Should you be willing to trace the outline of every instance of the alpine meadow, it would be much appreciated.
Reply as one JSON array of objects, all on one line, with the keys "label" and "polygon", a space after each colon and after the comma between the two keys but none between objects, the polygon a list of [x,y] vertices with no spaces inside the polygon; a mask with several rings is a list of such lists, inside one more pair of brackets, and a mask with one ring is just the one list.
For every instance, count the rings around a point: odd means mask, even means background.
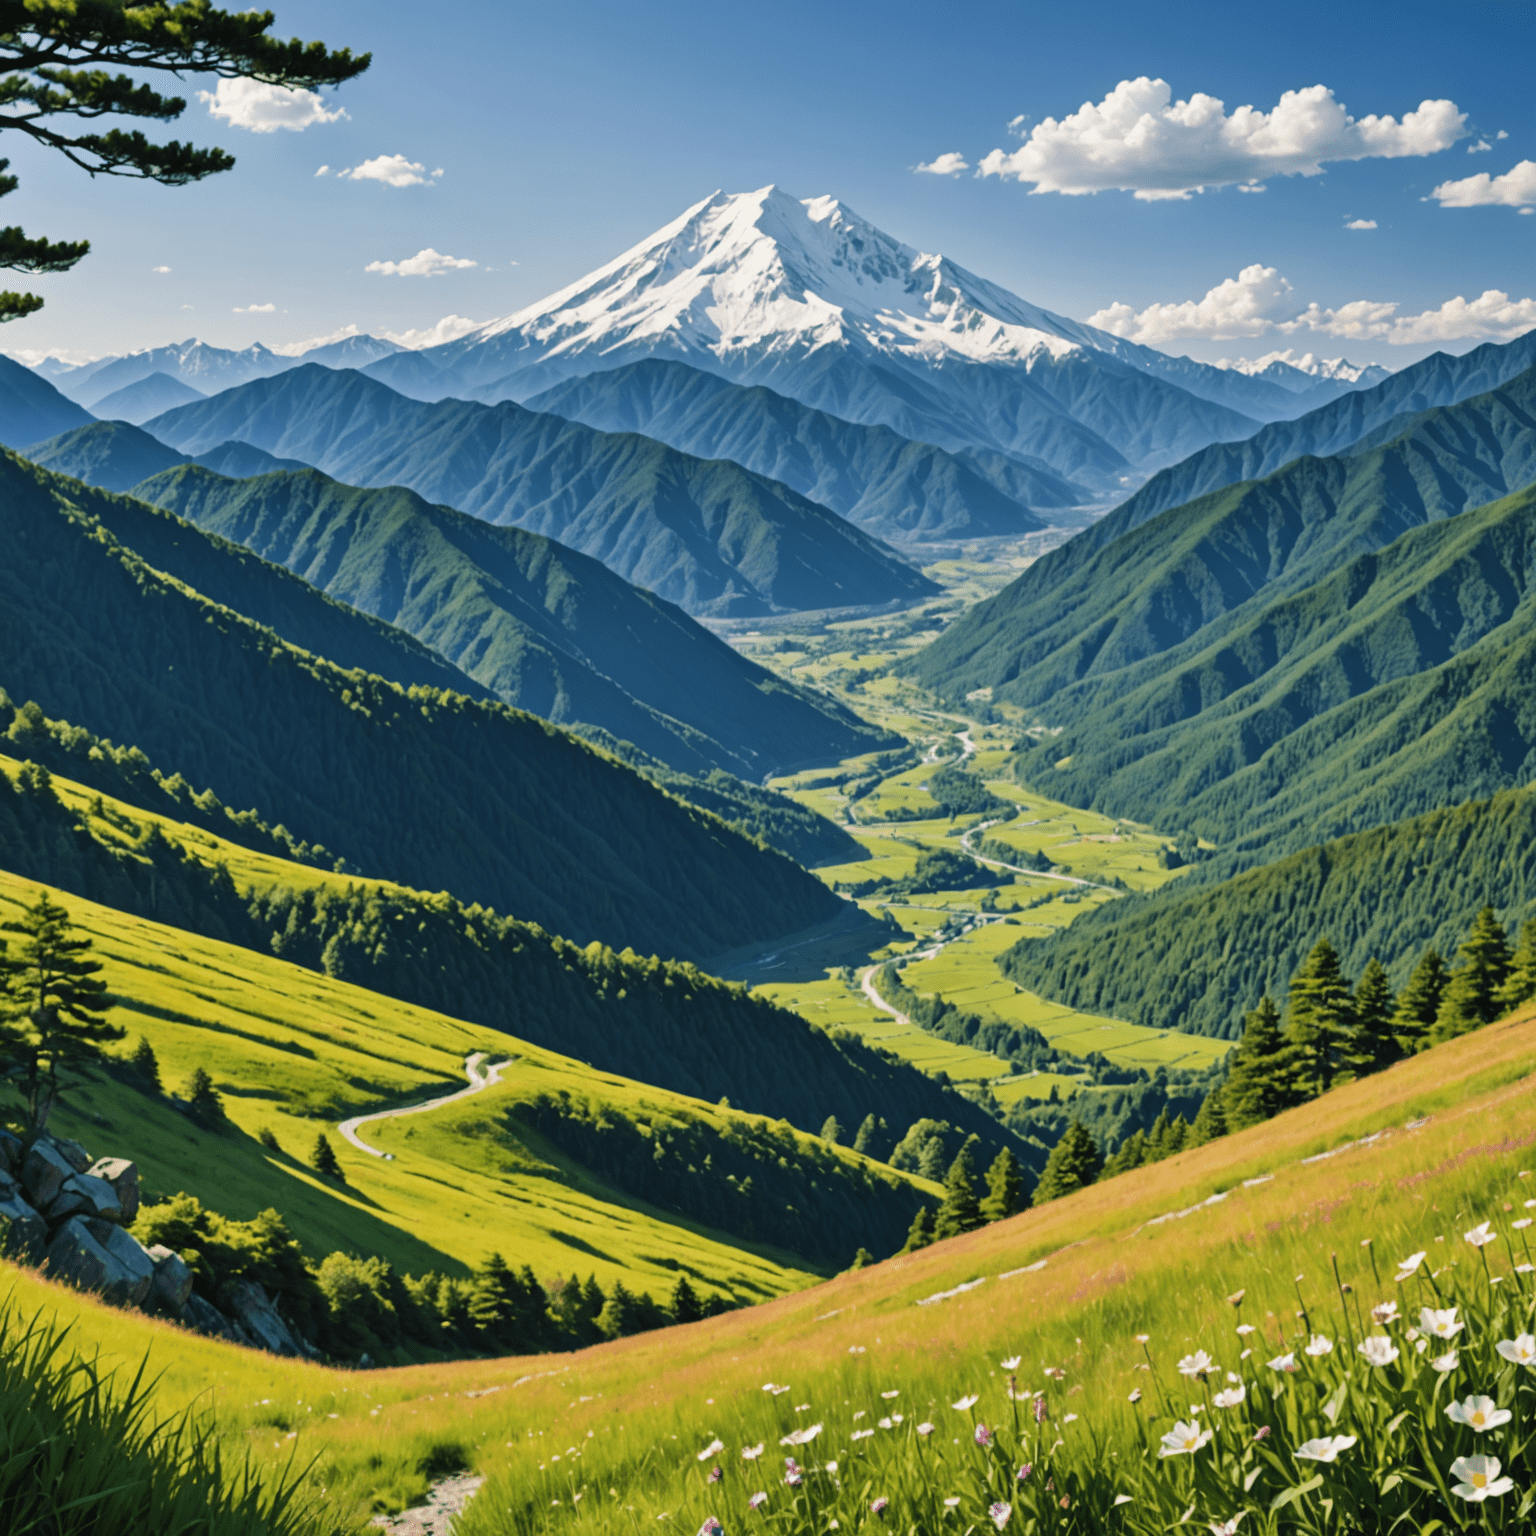
[{"label": "alpine meadow", "polygon": [[0,636],[0,1530],[20,1536],[875,1536],[1516,1536],[1536,1523],[1536,227],[1529,8],[1290,4],[1244,33],[1207,1],[1047,10],[998,4],[731,7],[314,5],[236,13],[204,0],[0,0],[0,268]]}]

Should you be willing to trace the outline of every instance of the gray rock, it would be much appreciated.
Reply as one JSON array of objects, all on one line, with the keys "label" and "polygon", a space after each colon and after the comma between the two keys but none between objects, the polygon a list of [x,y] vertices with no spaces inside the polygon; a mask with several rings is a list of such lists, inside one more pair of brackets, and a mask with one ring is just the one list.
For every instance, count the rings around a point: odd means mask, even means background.
[{"label": "gray rock", "polygon": [[85,1173],[91,1166],[92,1158],[83,1145],[68,1138],[51,1136],[44,1138],[64,1157],[75,1173]]},{"label": "gray rock", "polygon": [[192,1295],[193,1277],[191,1270],[175,1251],[162,1245],[157,1245],[147,1250],[154,1263],[154,1276],[145,1307],[174,1314],[182,1313]]},{"label": "gray rock", "polygon": [[22,1141],[10,1132],[0,1129],[0,1170],[14,1175],[19,1175],[25,1154],[25,1147]]},{"label": "gray rock", "polygon": [[49,1243],[46,1258],[49,1275],[84,1290],[96,1292],[119,1304],[139,1306],[148,1294],[154,1275],[154,1261],[134,1238],[110,1222],[77,1216],[70,1218]]},{"label": "gray rock", "polygon": [[33,1207],[15,1195],[0,1201],[0,1255],[27,1263],[38,1263],[42,1258],[46,1248],[47,1230],[43,1218]]},{"label": "gray rock", "polygon": [[278,1355],[297,1356],[303,1353],[292,1332],[276,1311],[262,1286],[258,1282],[240,1280],[232,1282],[224,1288],[221,1297],[228,1305],[237,1325],[245,1330],[260,1347]]},{"label": "gray rock", "polygon": [[0,1170],[0,1200],[6,1200],[17,1198],[21,1192],[17,1180],[9,1173]]},{"label": "gray rock", "polygon": [[202,1334],[234,1341],[237,1336],[229,1320],[214,1306],[194,1292],[189,1294],[184,1304],[182,1316],[187,1326]]},{"label": "gray rock", "polygon": [[28,1152],[21,1170],[21,1181],[31,1203],[41,1208],[49,1206],[58,1195],[65,1181],[73,1176],[76,1170],[55,1147],[46,1141],[37,1141]]},{"label": "gray rock", "polygon": [[81,1174],[73,1175],[65,1181],[59,1194],[48,1207],[46,1215],[51,1226],[78,1213],[119,1225],[123,1220],[123,1210],[116,1192],[111,1184],[102,1178]]},{"label": "gray rock", "polygon": [[95,1162],[89,1169],[89,1177],[103,1180],[111,1186],[121,1207],[121,1221],[124,1226],[132,1225],[140,1208],[140,1186],[139,1173],[135,1163],[127,1159],[104,1157]]}]

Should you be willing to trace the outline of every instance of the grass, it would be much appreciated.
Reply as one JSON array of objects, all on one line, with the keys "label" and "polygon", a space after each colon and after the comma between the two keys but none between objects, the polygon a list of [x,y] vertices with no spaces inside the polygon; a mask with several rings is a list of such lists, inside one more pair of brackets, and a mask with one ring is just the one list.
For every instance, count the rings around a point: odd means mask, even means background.
[{"label": "grass", "polygon": [[[740,1522],[748,1492],[782,1485],[770,1464],[748,1481],[738,1450],[817,1420],[832,1426],[815,1447],[856,1473],[871,1443],[849,1441],[855,1411],[889,1411],[878,1392],[899,1391],[899,1407],[958,1431],[950,1401],[976,1391],[989,1423],[1007,1413],[1001,1357],[1024,1354],[1024,1382],[1042,1387],[1044,1365],[1067,1370],[1066,1406],[1090,1425],[1107,1424],[1139,1377],[1136,1332],[1149,1333],[1161,1360],[1201,1347],[1232,1354],[1230,1292],[1247,1289],[1244,1316],[1271,1331],[1286,1325],[1297,1304],[1292,1276],[1307,1275],[1306,1294],[1320,1305],[1331,1252],[1348,1280],[1374,1298],[1367,1237],[1386,1263],[1512,1205],[1526,1192],[1517,1175],[1536,1158],[1536,1015],[1527,1012],[1236,1135],[971,1234],[727,1317],[561,1357],[458,1363],[361,1374],[263,1357],[118,1313],[14,1270],[20,1302],[77,1322],[79,1341],[125,1363],[148,1353],[168,1409],[204,1394],[216,1404],[227,1443],[274,1462],[294,1451],[317,1458],[318,1479],[342,1513],[360,1515],[426,1484],[420,1467],[437,1446],[452,1445],[491,1480],[461,1523],[461,1533],[632,1530],[669,1514],[675,1529],[697,1529],[707,1513]],[[696,1454],[717,1436],[726,1441],[725,1483],[711,1491]],[[925,1307],[913,1303],[979,1279],[981,1286]],[[762,1392],[765,1381],[790,1384],[782,1397]]]}]

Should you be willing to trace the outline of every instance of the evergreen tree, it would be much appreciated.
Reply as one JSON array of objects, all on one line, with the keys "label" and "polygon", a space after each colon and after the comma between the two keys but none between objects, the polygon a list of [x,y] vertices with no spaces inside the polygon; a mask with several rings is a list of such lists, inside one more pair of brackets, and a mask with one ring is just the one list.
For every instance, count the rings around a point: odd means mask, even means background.
[{"label": "evergreen tree", "polygon": [[931,1208],[925,1205],[920,1207],[914,1216],[904,1245],[900,1252],[911,1253],[930,1245],[934,1240],[934,1217]]},{"label": "evergreen tree", "polygon": [[1146,1134],[1138,1129],[1123,1140],[1120,1146],[1105,1162],[1101,1177],[1109,1177],[1123,1173],[1144,1165],[1148,1160],[1146,1150]]},{"label": "evergreen tree", "polygon": [[1024,1184],[1023,1172],[1011,1149],[1005,1146],[998,1153],[987,1173],[988,1193],[979,1208],[985,1221],[992,1222],[1008,1218],[1022,1209]]},{"label": "evergreen tree", "polygon": [[1412,1054],[1426,1047],[1435,1024],[1450,972],[1435,948],[1429,948],[1416,965],[1407,985],[1397,999],[1392,1024],[1404,1054]]},{"label": "evergreen tree", "polygon": [[1170,1124],[1166,1103],[1147,1132],[1144,1140],[1143,1158],[1146,1163],[1152,1163],[1162,1160],[1167,1154],[1167,1140]]},{"label": "evergreen tree", "polygon": [[1492,906],[1485,906],[1479,913],[1468,936],[1458,951],[1459,966],[1452,972],[1441,1001],[1431,1038],[1437,1042],[1447,1040],[1492,1022],[1502,1015],[1501,995],[1511,969],[1511,957],[1504,930],[1496,920]]},{"label": "evergreen tree", "polygon": [[945,1193],[936,1218],[935,1237],[942,1239],[975,1230],[985,1223],[975,1191],[974,1149],[979,1139],[973,1135],[967,1139],[952,1163],[945,1178]]},{"label": "evergreen tree", "polygon": [[1354,1021],[1353,999],[1341,969],[1339,957],[1327,937],[1319,940],[1291,982],[1286,1037],[1295,1049],[1299,1084],[1308,1095],[1327,1092],[1341,1071],[1346,1070],[1353,1043]]},{"label": "evergreen tree", "polygon": [[161,1087],[157,1057],[147,1037],[141,1035],[130,1059],[130,1067],[153,1092],[160,1093]]},{"label": "evergreen tree", "polygon": [[670,1308],[672,1317],[679,1324],[695,1322],[703,1317],[703,1307],[696,1293],[690,1284],[685,1274],[679,1277],[673,1295]]},{"label": "evergreen tree", "polygon": [[1243,1035],[1234,1051],[1228,1081],[1222,1092],[1222,1109],[1229,1128],[1234,1132],[1265,1121],[1295,1101],[1292,1070],[1293,1052],[1281,1033],[1279,1012],[1266,994],[1256,1009],[1245,1015]]},{"label": "evergreen tree", "polygon": [[1095,1183],[1103,1166],[1100,1152],[1091,1135],[1077,1120],[1073,1120],[1051,1152],[1035,1189],[1032,1204],[1039,1206]]},{"label": "evergreen tree", "polygon": [[1367,964],[1355,989],[1353,997],[1355,1035],[1350,1064],[1357,1074],[1364,1075],[1381,1069],[1401,1058],[1402,1051],[1397,1039],[1394,1023],[1396,1004],[1385,970],[1374,956]]},{"label": "evergreen tree", "polygon": [[224,1116],[224,1106],[211,1077],[203,1067],[199,1066],[193,1072],[186,1082],[183,1092],[185,1102],[194,1119],[200,1124],[211,1127],[217,1126]]},{"label": "evergreen tree", "polygon": [[870,1154],[870,1149],[875,1137],[877,1129],[877,1122],[874,1113],[869,1113],[861,1123],[855,1137],[853,1148],[857,1153]]},{"label": "evergreen tree", "polygon": [[[467,1315],[473,1327],[488,1338],[492,1345],[499,1347],[505,1344],[513,1316],[512,1301],[512,1273],[499,1252],[491,1252],[474,1275],[468,1298]],[[318,1168],[322,1136],[317,1142],[313,1160]],[[334,1156],[326,1142],[324,1149],[334,1163]]]},{"label": "evergreen tree", "polygon": [[820,1138],[828,1143],[837,1144],[842,1133],[842,1127],[834,1115],[829,1115],[823,1125],[820,1132]]},{"label": "evergreen tree", "polygon": [[0,950],[0,1045],[15,1063],[12,1075],[23,1093],[31,1135],[42,1135],[61,1092],[73,1081],[72,1070],[103,1059],[105,1043],[122,1039],[127,1032],[102,1018],[114,1005],[100,976],[101,962],[87,958],[93,941],[75,936],[67,911],[43,892],[18,920],[0,924],[0,929],[19,938]]},{"label": "evergreen tree", "polygon": [[1169,1124],[1162,1140],[1160,1156],[1164,1158],[1173,1156],[1184,1150],[1188,1140],[1189,1126],[1182,1114],[1174,1117]]},{"label": "evergreen tree", "polygon": [[[324,1133],[318,1133],[310,1156],[311,1166],[324,1176],[340,1180],[344,1180],[344,1175],[331,1143]],[[493,1255],[500,1264],[499,1257]]]},{"label": "evergreen tree", "polygon": [[1536,997],[1536,913],[1532,913],[1523,923],[1518,947],[1512,958],[1509,974],[1499,994],[1499,1003],[1504,1010],[1512,1010]]},{"label": "evergreen tree", "polygon": [[596,1328],[600,1336],[610,1340],[637,1332],[640,1319],[639,1303],[620,1281],[616,1280],[601,1312],[596,1321]]},{"label": "evergreen tree", "polygon": [[867,1248],[860,1246],[857,1250],[855,1256],[848,1267],[849,1271],[858,1270],[877,1262]]},{"label": "evergreen tree", "polygon": [[1224,1084],[1207,1093],[1192,1124],[1187,1142],[1188,1147],[1193,1148],[1205,1145],[1226,1135],[1228,1128],[1223,1101],[1226,1085]]}]

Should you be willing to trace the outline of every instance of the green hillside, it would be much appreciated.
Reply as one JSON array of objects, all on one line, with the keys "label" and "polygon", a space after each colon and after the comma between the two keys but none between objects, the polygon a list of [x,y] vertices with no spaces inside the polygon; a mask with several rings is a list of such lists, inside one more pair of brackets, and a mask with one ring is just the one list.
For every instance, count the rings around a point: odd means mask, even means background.
[{"label": "green hillside", "polygon": [[1047,713],[1053,726],[1080,718],[1104,697],[1124,692],[1121,670],[1162,654],[1237,613],[1255,596],[1293,592],[1329,574],[1342,559],[1385,546],[1407,530],[1489,502],[1536,479],[1536,369],[1498,389],[1420,417],[1395,441],[1352,457],[1302,458],[1262,480],[1228,487],[1162,513],[1101,546],[1102,535],[1077,537],[1041,559],[1001,593],[973,608],[908,665],[908,672],[949,700],[991,686],[994,698]]},{"label": "green hillside", "polygon": [[351,485],[401,485],[491,523],[542,533],[601,561],[621,576],[694,614],[752,616],[784,609],[820,609],[928,597],[938,589],[888,548],[794,491],[728,462],[698,459],[636,434],[609,434],[506,402],[491,407],[452,399],[428,404],[403,396],[356,372],[307,365],[163,414],[146,424],[151,434],[193,456],[233,438],[313,465]]},{"label": "green hillside", "polygon": [[[573,938],[695,957],[810,926],[835,910],[835,898],[799,867],[658,791],[622,765],[536,718],[452,693],[399,685],[319,659],[201,592],[209,586],[233,604],[246,600],[242,570],[269,571],[256,557],[141,503],[107,496],[8,456],[0,464],[0,688],[99,735],[140,748],[162,769],[345,859],[352,867],[497,907]],[[109,532],[108,520],[174,549],[181,580],[165,575]],[[317,611],[345,611],[295,578],[276,573]]]},{"label": "green hillside", "polygon": [[825,696],[796,688],[748,660],[670,604],[624,581],[599,562],[522,529],[494,526],[396,487],[370,491],[343,485],[314,470],[233,480],[193,467],[178,467],[145,480],[133,493],[296,573],[336,598],[417,636],[504,702],[563,724],[595,726],[684,772],[705,773],[720,767],[754,780],[790,765],[851,755],[890,743]]}]

